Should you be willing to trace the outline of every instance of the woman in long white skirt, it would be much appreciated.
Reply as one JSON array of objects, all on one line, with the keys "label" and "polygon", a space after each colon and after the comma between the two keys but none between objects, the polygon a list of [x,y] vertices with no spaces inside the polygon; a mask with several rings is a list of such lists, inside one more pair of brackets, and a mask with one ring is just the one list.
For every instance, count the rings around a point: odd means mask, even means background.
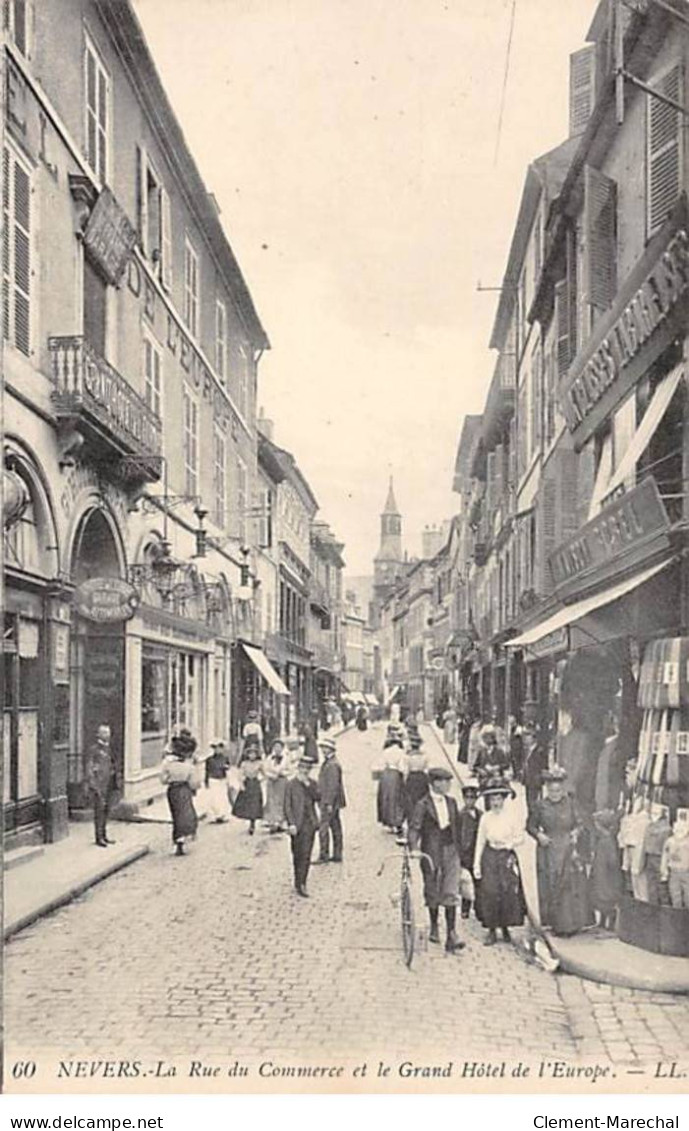
[{"label": "woman in long white skirt", "polygon": [[208,792],[208,817],[210,821],[217,823],[224,823],[229,820],[230,812],[228,793],[228,782],[229,760],[223,739],[217,739],[210,744],[212,752],[205,764],[205,782]]}]

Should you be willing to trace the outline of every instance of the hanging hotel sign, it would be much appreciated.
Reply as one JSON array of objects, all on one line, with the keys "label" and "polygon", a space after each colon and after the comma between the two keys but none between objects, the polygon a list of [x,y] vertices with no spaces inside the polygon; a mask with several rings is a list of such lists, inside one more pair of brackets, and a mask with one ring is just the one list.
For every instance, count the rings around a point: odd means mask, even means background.
[{"label": "hanging hotel sign", "polygon": [[110,284],[117,285],[120,281],[137,240],[137,234],[125,213],[109,189],[104,188],[99,195],[87,222],[82,238],[85,250],[103,273]]},{"label": "hanging hotel sign", "polygon": [[89,579],[81,583],[77,588],[74,595],[74,602],[77,612],[84,618],[101,623],[125,621],[131,619],[137,611],[140,599],[137,590],[127,582],[118,578],[103,577]]},{"label": "hanging hotel sign", "polygon": [[593,333],[576,356],[564,381],[559,397],[562,412],[578,449],[583,445],[679,332],[687,318],[689,285],[689,245],[687,203],[683,193],[668,221],[649,244],[646,251],[620,290],[612,308],[596,326]]},{"label": "hanging hotel sign", "polygon": [[668,530],[669,521],[654,480],[650,476],[633,490],[626,493],[603,509],[600,514],[583,526],[578,533],[549,556],[548,565],[553,583],[556,588],[583,575],[589,575],[597,569],[623,557],[629,557],[641,546],[646,547],[653,536]]}]

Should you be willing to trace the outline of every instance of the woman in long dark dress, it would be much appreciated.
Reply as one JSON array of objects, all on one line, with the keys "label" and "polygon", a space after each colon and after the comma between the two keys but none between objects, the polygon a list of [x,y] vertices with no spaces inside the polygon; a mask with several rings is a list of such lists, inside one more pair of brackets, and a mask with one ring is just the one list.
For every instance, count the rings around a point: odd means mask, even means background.
[{"label": "woman in long dark dress", "polygon": [[574,799],[565,792],[566,771],[562,767],[557,766],[543,774],[546,796],[533,803],[527,822],[527,831],[537,840],[537,865],[539,900],[541,925],[550,927],[556,935],[573,935],[594,922],[585,867],[588,856],[589,833],[580,819]]},{"label": "woman in long dark dress", "polygon": [[488,932],[484,945],[493,945],[497,942],[496,929],[500,928],[504,941],[511,941],[510,927],[522,925],[526,910],[519,865],[515,850],[524,840],[524,829],[515,807],[505,801],[514,797],[514,792],[503,779],[488,780],[481,791],[487,807],[479,823],[474,860],[474,877],[479,883],[477,902],[477,916]]},{"label": "woman in long dark dress", "polygon": [[242,757],[239,768],[243,778],[242,786],[235,799],[232,809],[233,817],[249,821],[249,836],[254,834],[256,821],[261,819],[263,814],[263,801],[261,787],[259,779],[261,771],[261,757],[260,746],[250,745]]},{"label": "woman in long dark dress", "polygon": [[422,751],[422,739],[413,733],[409,740],[410,744],[405,763],[404,802],[405,818],[410,822],[417,802],[429,793],[428,759]]},{"label": "woman in long dark dress", "polygon": [[196,837],[198,821],[192,798],[198,787],[197,771],[192,759],[196,746],[195,740],[190,735],[178,735],[171,739],[169,752],[164,759],[160,774],[162,783],[167,785],[167,798],[172,820],[172,840],[176,847],[176,855],[183,855],[185,842]]},{"label": "woman in long dark dress", "polygon": [[378,821],[389,829],[400,833],[403,824],[405,812],[404,803],[404,742],[401,726],[389,725],[384,747],[386,754],[386,762],[379,782],[378,793]]}]

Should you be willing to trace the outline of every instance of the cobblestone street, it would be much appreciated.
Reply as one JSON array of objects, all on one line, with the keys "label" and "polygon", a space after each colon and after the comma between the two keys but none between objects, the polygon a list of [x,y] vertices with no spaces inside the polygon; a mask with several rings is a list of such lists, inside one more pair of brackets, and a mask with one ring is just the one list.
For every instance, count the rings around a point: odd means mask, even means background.
[{"label": "cobblestone street", "polygon": [[556,1059],[609,1062],[621,1072],[640,1063],[650,1072],[658,1061],[687,1060],[688,999],[596,985],[570,976],[548,974],[528,962],[520,945],[485,948],[478,923],[461,924],[468,948],[456,957],[432,947],[407,970],[401,956],[398,912],[390,900],[399,879],[394,859],[380,879],[377,868],[395,843],[375,823],[375,786],[370,773],[380,755],[382,732],[379,727],[365,735],[349,732],[338,741],[349,801],[345,816],[345,864],[312,869],[309,883],[312,899],[301,901],[292,892],[288,838],[259,831],[250,839],[243,822],[200,827],[199,838],[185,859],[171,856],[168,829],[161,825],[150,855],[89,891],[77,901],[21,933],[7,945],[5,963],[7,1056],[61,1056],[230,1057],[406,1059],[416,1063]]}]

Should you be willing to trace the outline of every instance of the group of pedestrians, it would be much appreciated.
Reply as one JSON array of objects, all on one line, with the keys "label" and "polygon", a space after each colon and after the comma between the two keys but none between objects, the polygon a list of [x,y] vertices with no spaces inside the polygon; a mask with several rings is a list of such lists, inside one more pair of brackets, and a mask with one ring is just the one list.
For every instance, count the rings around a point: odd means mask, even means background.
[{"label": "group of pedestrians", "polygon": [[231,816],[247,822],[249,835],[254,835],[257,823],[262,820],[270,833],[287,833],[290,839],[295,891],[302,897],[309,895],[306,886],[316,834],[319,839],[319,854],[314,864],[341,863],[343,859],[343,834],[341,811],[346,805],[342,769],[337,757],[336,743],[330,738],[295,740],[287,744],[275,738],[266,754],[262,749],[263,733],[256,714],[251,712],[242,730],[242,749],[238,765],[232,766],[224,741],[219,739],[211,743],[211,754],[201,763],[196,756],[197,743],[188,730],[182,729],[171,738],[161,769],[161,780],[167,787],[167,798],[172,820],[172,838],[177,855],[185,855],[186,844],[196,836],[199,823],[193,797],[204,783],[207,789],[207,814],[211,823],[227,823]]}]

